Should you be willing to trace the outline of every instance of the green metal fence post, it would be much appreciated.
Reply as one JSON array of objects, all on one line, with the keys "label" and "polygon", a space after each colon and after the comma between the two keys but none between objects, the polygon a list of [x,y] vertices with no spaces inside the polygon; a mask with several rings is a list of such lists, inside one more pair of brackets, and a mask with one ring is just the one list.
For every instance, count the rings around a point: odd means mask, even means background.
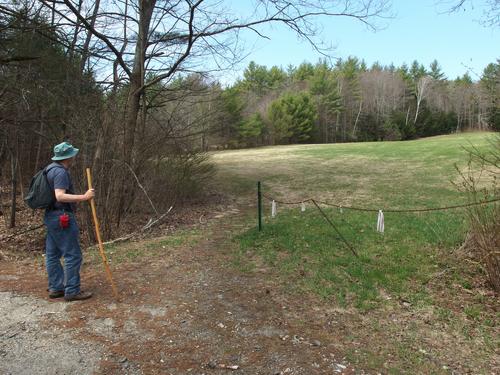
[{"label": "green metal fence post", "polygon": [[262,229],[262,200],[261,183],[259,180],[257,183],[257,193],[258,203],[258,230],[261,231]]}]

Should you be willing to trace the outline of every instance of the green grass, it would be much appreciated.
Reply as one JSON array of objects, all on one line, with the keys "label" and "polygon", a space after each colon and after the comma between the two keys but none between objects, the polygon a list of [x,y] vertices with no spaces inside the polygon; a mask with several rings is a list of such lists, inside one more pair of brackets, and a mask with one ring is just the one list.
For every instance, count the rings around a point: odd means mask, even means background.
[{"label": "green grass", "polygon": [[469,133],[449,136],[443,136],[413,141],[312,145],[281,146],[221,152],[212,155],[218,170],[218,179],[223,189],[238,196],[254,193],[256,181],[262,180],[265,192],[275,197],[285,199],[298,199],[312,197],[326,199],[345,205],[368,205],[374,207],[422,207],[448,204],[451,200],[458,203],[464,202],[465,198],[452,183],[460,181],[454,166],[465,167],[467,162],[467,153],[465,149],[472,144],[483,150],[490,146],[488,139],[494,137],[493,133]]},{"label": "green grass", "polygon": [[[239,244],[237,262],[241,268],[247,270],[259,259],[272,266],[296,287],[312,291],[324,297],[333,297],[340,303],[366,308],[377,304],[382,297],[381,291],[414,300],[426,301],[425,283],[435,274],[447,266],[450,251],[464,240],[466,229],[464,210],[415,214],[385,213],[386,231],[383,236],[375,232],[377,213],[363,213],[346,210],[341,215],[338,209],[328,209],[328,213],[343,234],[359,253],[359,258],[354,256],[312,205],[303,215],[297,206],[290,210],[280,205],[278,218],[266,220],[263,233],[259,233],[254,229],[240,235],[236,239]],[[246,197],[254,201],[255,181],[262,180],[265,194],[279,199],[293,201],[311,197],[347,206],[362,206],[376,209],[440,207],[467,202],[467,198],[455,185],[460,179],[455,167],[465,168],[468,160],[467,148],[473,146],[485,151],[489,146],[494,133],[468,133],[404,142],[386,142],[265,147],[256,149],[219,152],[213,156],[219,171],[219,178],[226,189],[241,198]],[[471,287],[470,281],[459,272],[454,272],[453,278],[466,289]],[[265,213],[270,214],[270,204],[265,201]]]},{"label": "green grass", "polygon": [[414,304],[422,302],[428,297],[424,286],[441,267],[440,263],[447,251],[462,242],[464,236],[465,218],[462,212],[444,212],[420,214],[386,214],[386,229],[384,234],[376,233],[376,214],[334,209],[326,209],[327,215],[331,218],[342,235],[357,253],[357,258],[314,206],[310,205],[304,214],[298,209],[281,211],[276,218],[266,220],[262,233],[253,229],[236,237],[240,244],[239,257],[250,261],[256,256],[275,268],[286,280],[293,280],[296,287],[314,292],[325,298],[334,298],[340,305],[352,305],[364,309],[377,305],[385,295],[398,296]]}]

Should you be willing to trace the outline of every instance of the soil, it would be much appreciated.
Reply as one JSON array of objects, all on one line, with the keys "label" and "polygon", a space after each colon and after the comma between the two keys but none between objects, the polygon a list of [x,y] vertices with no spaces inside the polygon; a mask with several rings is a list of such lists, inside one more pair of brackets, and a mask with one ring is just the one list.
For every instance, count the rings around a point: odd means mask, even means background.
[{"label": "soil", "polygon": [[3,262],[0,272],[0,374],[226,374],[232,372],[240,374],[297,374],[354,373],[354,369],[341,354],[335,336],[325,331],[324,319],[317,319],[321,312],[314,297],[297,298],[286,293],[266,270],[249,274],[242,273],[230,264],[232,257],[227,247],[230,228],[218,223],[211,236],[191,245],[168,249],[161,255],[145,261],[126,263],[113,267],[113,275],[119,290],[120,301],[115,300],[100,264],[84,265],[82,272],[83,289],[94,291],[94,297],[90,300],[70,303],[48,299],[44,267],[30,260]]}]

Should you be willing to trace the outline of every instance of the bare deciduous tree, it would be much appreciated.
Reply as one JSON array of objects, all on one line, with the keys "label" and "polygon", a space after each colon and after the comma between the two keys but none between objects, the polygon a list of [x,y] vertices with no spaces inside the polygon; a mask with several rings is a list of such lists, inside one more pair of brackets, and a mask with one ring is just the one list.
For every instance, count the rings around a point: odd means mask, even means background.
[{"label": "bare deciduous tree", "polygon": [[414,123],[415,124],[416,124],[420,109],[423,100],[427,95],[433,80],[431,77],[427,75],[420,78],[419,78],[415,85],[416,108],[415,112]]},{"label": "bare deciduous tree", "polygon": [[449,12],[456,12],[462,10],[466,10],[467,5],[471,7],[478,6],[483,9],[483,16],[481,20],[482,24],[488,27],[500,27],[500,0],[484,0],[480,1],[464,0],[441,0],[440,2],[447,6]]}]

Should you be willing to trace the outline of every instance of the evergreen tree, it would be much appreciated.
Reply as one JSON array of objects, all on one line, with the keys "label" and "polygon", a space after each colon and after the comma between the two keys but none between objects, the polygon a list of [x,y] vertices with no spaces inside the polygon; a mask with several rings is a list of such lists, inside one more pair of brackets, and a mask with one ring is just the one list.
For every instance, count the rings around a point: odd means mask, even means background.
[{"label": "evergreen tree", "polygon": [[334,124],[337,119],[337,115],[342,111],[342,98],[338,90],[338,82],[336,78],[335,73],[324,64],[320,65],[318,64],[315,68],[314,74],[310,80],[310,91],[315,101],[318,115],[317,117],[318,123],[318,140],[327,143],[331,141],[331,134],[333,134]]},{"label": "evergreen tree", "polygon": [[268,73],[267,82],[268,87],[271,88],[275,89],[281,87],[284,83],[286,81],[287,77],[286,73],[280,68],[276,66],[272,66]]},{"label": "evergreen tree", "polygon": [[488,121],[490,126],[496,131],[500,131],[500,59],[498,59],[496,63],[490,63],[484,70],[481,78],[480,83],[487,95],[489,104],[488,113]]},{"label": "evergreen tree", "polygon": [[275,142],[287,141],[289,143],[294,143],[303,142],[310,139],[316,117],[316,110],[309,94],[305,93],[297,94],[286,94],[272,103],[269,109],[269,119],[272,125],[272,130]]},{"label": "evergreen tree", "polygon": [[337,137],[340,137],[341,141],[346,141],[356,136],[355,131],[356,118],[357,120],[360,113],[360,103],[362,99],[362,94],[359,82],[359,60],[355,57],[350,56],[342,65],[340,71],[342,82],[342,90],[341,94],[343,99],[342,108],[343,106],[341,128],[336,131],[334,140],[337,141]]},{"label": "evergreen tree", "polygon": [[457,83],[465,85],[472,85],[473,83],[473,82],[472,78],[468,72],[466,72],[462,77],[458,77],[455,81]]},{"label": "evergreen tree", "polygon": [[304,81],[310,78],[314,73],[314,66],[310,63],[306,62],[302,62],[299,66],[294,72],[293,79],[297,81]]},{"label": "evergreen tree", "polygon": [[243,121],[242,112],[244,107],[244,103],[239,83],[235,86],[228,88],[224,90],[221,96],[222,101],[222,105],[224,113],[221,129],[222,134],[227,137],[231,137],[235,127]]},{"label": "evergreen tree", "polygon": [[429,69],[428,75],[432,77],[434,80],[439,81],[445,80],[446,78],[445,74],[443,73],[441,68],[437,60],[436,59],[431,62],[430,67],[430,71]]},{"label": "evergreen tree", "polygon": [[269,81],[268,76],[268,72],[266,66],[256,64],[254,61],[251,61],[248,66],[243,73],[244,80],[243,81],[245,88],[254,92],[258,94],[258,95],[262,95],[268,87]]},{"label": "evergreen tree", "polygon": [[372,65],[370,70],[373,71],[382,71],[384,69],[382,65],[379,63],[381,62],[375,61]]},{"label": "evergreen tree", "polygon": [[364,59],[362,59],[359,67],[360,72],[366,72],[368,70],[367,65]]},{"label": "evergreen tree", "polygon": [[411,80],[411,76],[408,65],[405,63],[403,63],[397,70],[397,71],[403,80],[403,81],[408,82],[412,81]]},{"label": "evergreen tree", "polygon": [[414,60],[409,71],[410,75],[414,82],[418,81],[421,78],[427,74],[425,67],[416,60]]},{"label": "evergreen tree", "polygon": [[262,135],[265,126],[261,116],[259,113],[251,115],[247,120],[241,121],[238,125],[238,133],[241,139],[245,142],[250,142],[251,144],[255,144],[258,137]]}]

